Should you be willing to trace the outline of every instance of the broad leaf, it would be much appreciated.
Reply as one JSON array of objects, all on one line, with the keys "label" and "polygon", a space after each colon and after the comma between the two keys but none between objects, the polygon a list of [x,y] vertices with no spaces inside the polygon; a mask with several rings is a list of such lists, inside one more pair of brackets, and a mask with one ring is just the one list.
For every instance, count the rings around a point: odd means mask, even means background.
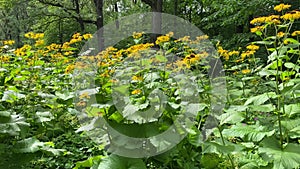
[{"label": "broad leaf", "polygon": [[293,144],[291,143],[287,144],[282,150],[280,147],[278,140],[272,137],[273,138],[269,138],[265,139],[262,143],[262,147],[258,148],[259,153],[264,154],[269,158],[264,159],[270,162],[273,162],[273,169],[287,169],[298,168],[300,165],[300,145],[298,144]]}]

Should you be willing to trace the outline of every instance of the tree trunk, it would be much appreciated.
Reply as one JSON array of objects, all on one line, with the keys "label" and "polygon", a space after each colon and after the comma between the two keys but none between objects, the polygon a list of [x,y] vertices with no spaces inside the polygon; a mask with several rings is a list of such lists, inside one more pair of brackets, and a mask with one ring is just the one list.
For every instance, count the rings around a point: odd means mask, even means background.
[{"label": "tree trunk", "polygon": [[150,37],[151,42],[153,42],[153,44],[160,33],[161,35],[162,23],[162,14],[161,16],[162,10],[163,0],[143,0],[141,1],[147,4],[151,7],[152,12],[154,12],[153,16],[152,17],[152,32],[153,32]]},{"label": "tree trunk", "polygon": [[98,46],[100,50],[100,51],[104,50],[104,43],[103,32],[104,34],[103,28],[104,24],[103,11],[103,0],[94,0],[95,8],[96,6],[97,19],[96,24],[98,32],[97,30],[97,32],[98,44],[99,42]]},{"label": "tree trunk", "polygon": [[115,11],[117,15],[117,19],[115,23],[116,24],[116,28],[119,29],[119,19],[118,21],[119,17],[119,12],[118,5],[117,1],[114,5]]}]

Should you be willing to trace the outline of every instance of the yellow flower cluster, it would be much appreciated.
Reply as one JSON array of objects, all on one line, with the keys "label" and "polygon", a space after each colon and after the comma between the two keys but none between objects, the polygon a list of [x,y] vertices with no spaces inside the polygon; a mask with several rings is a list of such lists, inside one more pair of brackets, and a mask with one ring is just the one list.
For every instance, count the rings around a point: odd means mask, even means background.
[{"label": "yellow flower cluster", "polygon": [[[203,53],[194,54],[194,53],[186,55],[185,58],[181,59],[182,60],[177,60],[174,65],[175,66],[175,71],[181,70],[187,68],[187,69],[191,68],[191,66],[196,64],[202,59],[208,56],[209,54],[206,52],[201,52]],[[166,66],[169,67],[167,68],[171,68],[173,66],[170,64]]]},{"label": "yellow flower cluster", "polygon": [[70,73],[75,69],[75,65],[73,64],[68,65],[65,69],[65,74],[69,74]]},{"label": "yellow flower cluster", "polygon": [[280,16],[278,15],[269,15],[271,16],[266,16],[255,18],[249,22],[251,23],[249,24],[255,25],[255,24],[270,23],[279,24],[280,22],[279,20]]},{"label": "yellow flower cluster", "polygon": [[291,5],[285,4],[280,4],[274,7],[275,12],[276,11],[280,12],[291,7]]},{"label": "yellow flower cluster", "polygon": [[13,40],[5,40],[7,41],[3,41],[3,45],[12,45],[16,42]]},{"label": "yellow flower cluster", "polygon": [[93,37],[92,36],[91,34],[87,34],[81,35],[80,33],[76,33],[72,35],[72,39],[67,43],[64,45],[68,46],[68,45],[80,42],[84,39],[85,40],[87,40]]},{"label": "yellow flower cluster", "polygon": [[166,36],[162,36],[158,37],[156,41],[155,42],[156,44],[160,44],[166,42],[168,42],[170,39],[170,37],[165,35]]},{"label": "yellow flower cluster", "polygon": [[136,89],[132,91],[131,94],[136,95],[140,94],[142,91],[140,89]]},{"label": "yellow flower cluster", "polygon": [[9,56],[5,55],[4,56],[0,56],[0,61],[4,63],[5,62],[9,62],[10,58]]},{"label": "yellow flower cluster", "polygon": [[174,33],[172,32],[170,32],[165,35],[157,37],[157,41],[156,39],[155,44],[159,45],[159,44],[170,41],[170,38],[173,37]]},{"label": "yellow flower cluster", "polygon": [[93,37],[92,34],[84,34],[83,37],[86,41],[87,40]]},{"label": "yellow flower cluster", "polygon": [[244,69],[241,71],[243,74],[247,74],[251,72],[252,71],[248,69]]},{"label": "yellow flower cluster", "polygon": [[190,36],[185,36],[183,37],[178,39],[173,42],[189,42],[190,40]]},{"label": "yellow flower cluster", "polygon": [[143,79],[143,77],[139,76],[133,76],[132,79],[134,81],[142,81]]},{"label": "yellow flower cluster", "polygon": [[226,61],[228,61],[230,57],[235,55],[239,55],[239,51],[234,51],[236,50],[230,51],[224,49],[220,46],[218,46],[218,51],[219,55],[223,57]]},{"label": "yellow flower cluster", "polygon": [[29,39],[40,39],[44,38],[44,33],[37,33],[29,32],[24,35],[24,36]]},{"label": "yellow flower cluster", "polygon": [[253,28],[251,28],[251,32],[254,33],[258,31],[263,31],[265,28],[265,26],[257,26]]},{"label": "yellow flower cluster", "polygon": [[43,46],[45,42],[43,41],[45,40],[37,40],[35,44],[36,47]]},{"label": "yellow flower cluster", "polygon": [[255,51],[259,49],[259,46],[251,44],[252,45],[248,45],[246,48],[252,51]]},{"label": "yellow flower cluster", "polygon": [[24,46],[15,50],[14,53],[16,56],[25,56],[27,51],[29,51],[31,48],[31,46],[27,44],[24,45]]},{"label": "yellow flower cluster", "polygon": [[138,57],[139,51],[147,50],[148,49],[153,46],[155,45],[152,43],[147,43],[145,44],[139,44],[132,46],[127,49],[126,50],[127,54],[128,52],[128,57],[134,57],[132,56]]},{"label": "yellow flower cluster", "polygon": [[199,41],[208,39],[210,37],[207,35],[204,35],[196,37],[196,40]]},{"label": "yellow flower cluster", "polygon": [[134,32],[132,36],[134,39],[139,39],[141,37],[143,37],[141,36],[145,33],[143,32]]},{"label": "yellow flower cluster", "polygon": [[292,12],[284,14],[284,15],[280,17],[285,20],[290,20],[291,21],[296,20],[300,18],[300,12],[298,11],[292,11]]},{"label": "yellow flower cluster", "polygon": [[281,38],[284,37],[285,33],[281,31],[282,32],[279,32],[277,33],[277,37]]}]

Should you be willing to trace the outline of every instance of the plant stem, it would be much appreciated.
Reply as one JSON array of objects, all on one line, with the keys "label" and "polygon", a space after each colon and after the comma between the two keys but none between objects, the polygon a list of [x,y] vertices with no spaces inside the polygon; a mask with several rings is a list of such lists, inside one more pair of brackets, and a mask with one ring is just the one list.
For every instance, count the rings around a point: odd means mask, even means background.
[{"label": "plant stem", "polygon": [[[228,155],[227,153],[227,156],[231,164],[232,168],[233,169],[235,168],[235,166],[232,158],[229,153]],[[220,134],[221,139],[224,146],[226,145],[224,139],[224,138],[221,131],[221,130],[219,126],[217,127]]]},{"label": "plant stem", "polygon": [[[276,60],[276,87],[277,103],[276,109],[277,113],[279,127],[280,137],[280,146],[282,150],[283,148],[283,138],[282,127],[281,123],[280,106],[281,106],[280,103],[280,96],[279,98],[280,93],[279,88],[279,67],[278,69],[279,64],[279,60],[278,55],[279,57],[278,49],[275,47],[277,55]],[[276,46],[276,41],[275,44]]]}]

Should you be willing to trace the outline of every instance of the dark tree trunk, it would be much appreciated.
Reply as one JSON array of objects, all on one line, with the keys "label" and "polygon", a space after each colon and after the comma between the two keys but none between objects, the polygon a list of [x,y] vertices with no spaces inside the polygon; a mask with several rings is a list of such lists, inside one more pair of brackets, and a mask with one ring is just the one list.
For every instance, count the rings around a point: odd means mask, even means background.
[{"label": "dark tree trunk", "polygon": [[163,0],[143,0],[141,1],[147,4],[151,7],[152,12],[155,12],[153,16],[152,17],[152,32],[155,32],[155,34],[151,34],[151,42],[155,42],[156,40],[156,39],[161,32],[162,26],[161,28],[162,22],[162,14],[161,16],[162,10]]},{"label": "dark tree trunk", "polygon": [[[118,6],[118,3],[117,2],[114,4],[115,12],[117,13],[117,17],[119,12]],[[116,23],[116,28],[119,29],[119,20],[118,19],[120,18],[117,18]]]},{"label": "dark tree trunk", "polygon": [[103,29],[104,24],[103,11],[103,0],[94,0],[95,8],[96,6],[97,19],[96,24],[98,32],[97,30],[97,36],[99,44],[99,46],[98,44],[100,50],[101,52],[104,48],[104,43],[103,32],[104,34]]}]

